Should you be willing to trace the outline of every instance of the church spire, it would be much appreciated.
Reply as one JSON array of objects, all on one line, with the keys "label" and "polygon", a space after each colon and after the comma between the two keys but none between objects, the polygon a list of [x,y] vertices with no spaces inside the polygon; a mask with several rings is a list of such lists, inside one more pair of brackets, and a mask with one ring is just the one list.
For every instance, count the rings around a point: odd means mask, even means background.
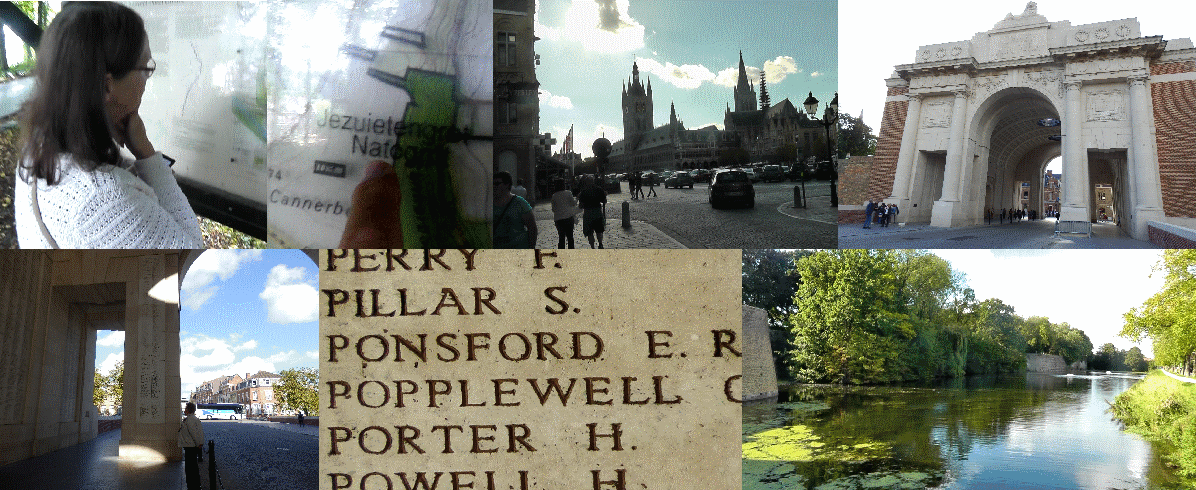
[{"label": "church spire", "polygon": [[675,110],[675,105],[672,101],[670,104],[670,124],[674,125],[678,125],[678,119]]},{"label": "church spire", "polygon": [[769,96],[767,92],[765,73],[762,69],[760,75],[760,110],[767,110],[771,106]]}]

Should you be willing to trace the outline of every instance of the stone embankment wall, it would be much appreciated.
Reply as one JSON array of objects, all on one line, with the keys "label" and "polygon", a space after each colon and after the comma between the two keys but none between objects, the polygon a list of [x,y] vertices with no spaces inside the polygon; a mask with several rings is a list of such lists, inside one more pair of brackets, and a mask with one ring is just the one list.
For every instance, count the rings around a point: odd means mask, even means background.
[{"label": "stone embankment wall", "polygon": [[1025,354],[1027,363],[1027,371],[1032,372],[1065,372],[1069,369],[1061,356],[1045,354]]},{"label": "stone embankment wall", "polygon": [[767,313],[759,308],[744,305],[742,309],[742,324],[744,353],[742,361],[742,372],[743,400],[746,401],[778,396],[778,385],[773,361],[772,350],[769,334]]}]

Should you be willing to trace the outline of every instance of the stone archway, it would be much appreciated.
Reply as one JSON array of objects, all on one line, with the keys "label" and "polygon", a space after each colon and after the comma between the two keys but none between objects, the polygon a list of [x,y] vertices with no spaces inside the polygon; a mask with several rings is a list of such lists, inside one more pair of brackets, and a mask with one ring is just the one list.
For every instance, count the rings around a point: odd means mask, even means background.
[{"label": "stone archway", "polygon": [[[1174,127],[1187,127],[1170,112],[1155,110],[1155,103],[1165,108],[1192,101],[1174,87],[1192,87],[1196,53],[1187,39],[1169,44],[1159,36],[1142,36],[1136,19],[1128,19],[1074,26],[1066,21],[1050,22],[1031,5],[1020,15],[1011,15],[969,40],[920,47],[912,64],[899,65],[887,83],[889,94],[869,193],[889,192],[886,202],[898,203],[904,221],[920,221],[947,228],[981,223],[986,207],[1022,207],[1018,181],[1030,184],[1026,207],[1042,214],[1043,168],[1052,156],[1063,156],[1059,220],[1085,226],[1096,219],[1099,204],[1092,199],[1095,184],[1113,184],[1120,226],[1136,239],[1148,240],[1148,223],[1163,220],[1163,183],[1177,196],[1178,183],[1190,178],[1177,163],[1191,157],[1180,148]],[[1062,122],[1057,128],[1037,126],[1038,120],[1051,118]],[[1152,97],[1153,88],[1167,91],[1169,98]],[[1179,211],[1181,199],[1168,199],[1168,205]],[[1158,147],[1165,144],[1165,168]]]}]

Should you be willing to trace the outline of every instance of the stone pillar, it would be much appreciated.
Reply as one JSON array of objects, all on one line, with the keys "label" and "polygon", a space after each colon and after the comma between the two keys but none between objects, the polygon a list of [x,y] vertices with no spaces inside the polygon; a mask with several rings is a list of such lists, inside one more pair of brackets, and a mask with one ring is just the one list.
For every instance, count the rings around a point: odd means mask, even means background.
[{"label": "stone pillar", "polygon": [[961,180],[964,174],[964,166],[970,162],[964,153],[966,147],[965,143],[966,137],[965,124],[967,101],[967,93],[965,89],[959,89],[954,91],[955,96],[950,129],[950,140],[947,152],[943,183],[943,190],[941,198],[934,205],[931,222],[932,226],[950,227],[956,224],[963,209],[960,197]]},{"label": "stone pillar", "polygon": [[1063,179],[1060,221],[1089,221],[1089,176],[1086,151],[1083,144],[1082,126],[1083,112],[1081,97],[1081,81],[1066,81],[1065,114],[1063,118]]},{"label": "stone pillar", "polygon": [[1146,74],[1130,78],[1130,94],[1133,158],[1129,159],[1135,165],[1129,172],[1133,179],[1135,202],[1133,202],[1133,228],[1131,232],[1134,238],[1141,240],[1148,240],[1148,221],[1163,218],[1161,190],[1157,155],[1153,132],[1154,122],[1151,112],[1149,90]]},{"label": "stone pillar", "polygon": [[178,254],[135,257],[136,276],[126,281],[126,340],[125,387],[122,428],[119,455],[122,459],[161,461],[181,459],[181,451],[177,444],[177,431],[181,417],[179,406],[181,383],[179,372],[179,314],[177,305],[161,301],[150,296],[149,291],[161,281],[167,281],[166,287],[178,290]]},{"label": "stone pillar", "polygon": [[[907,108],[907,114],[904,126],[892,194],[886,201],[897,203],[901,211],[912,210],[910,184],[912,179],[914,163],[917,155],[916,151],[917,137],[920,125],[920,113],[922,94],[908,94],[909,100]],[[866,196],[866,200],[872,200],[877,196]],[[910,213],[906,211],[899,218]]]},{"label": "stone pillar", "polygon": [[778,386],[769,333],[767,312],[759,308],[743,305],[742,314],[744,356],[742,360],[742,400],[747,401],[768,398],[778,396]]}]

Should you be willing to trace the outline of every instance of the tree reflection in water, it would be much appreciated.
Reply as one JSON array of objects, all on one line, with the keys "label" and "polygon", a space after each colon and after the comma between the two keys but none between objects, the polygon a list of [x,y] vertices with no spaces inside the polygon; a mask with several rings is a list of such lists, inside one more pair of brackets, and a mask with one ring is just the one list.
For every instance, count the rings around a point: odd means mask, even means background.
[{"label": "tree reflection in water", "polygon": [[[744,404],[743,473],[745,489],[798,488],[821,489],[958,487],[975,485],[1048,486],[1087,488],[1092,484],[1155,488],[1182,488],[1174,476],[1158,462],[1147,443],[1120,433],[1104,411],[1108,399],[1135,381],[1093,376],[1064,377],[1044,374],[1028,374],[1021,376],[956,378],[930,386],[846,387],[802,384],[783,391],[779,400]],[[1109,449],[1109,433],[1129,440],[1120,446],[1143,446],[1133,455],[1140,455],[1144,466],[1137,476],[1125,476],[1129,465],[1122,456],[1098,454]],[[1076,467],[1042,471],[1040,477],[1019,472],[1019,465],[1039,463],[1053,466],[1061,457],[1095,460],[1091,469],[1078,462]],[[1082,448],[1044,448],[1059,438]],[[1041,440],[1033,440],[1042,431],[1073,431]],[[979,472],[999,479],[976,481]],[[1108,425],[1092,429],[1067,426]]]}]

